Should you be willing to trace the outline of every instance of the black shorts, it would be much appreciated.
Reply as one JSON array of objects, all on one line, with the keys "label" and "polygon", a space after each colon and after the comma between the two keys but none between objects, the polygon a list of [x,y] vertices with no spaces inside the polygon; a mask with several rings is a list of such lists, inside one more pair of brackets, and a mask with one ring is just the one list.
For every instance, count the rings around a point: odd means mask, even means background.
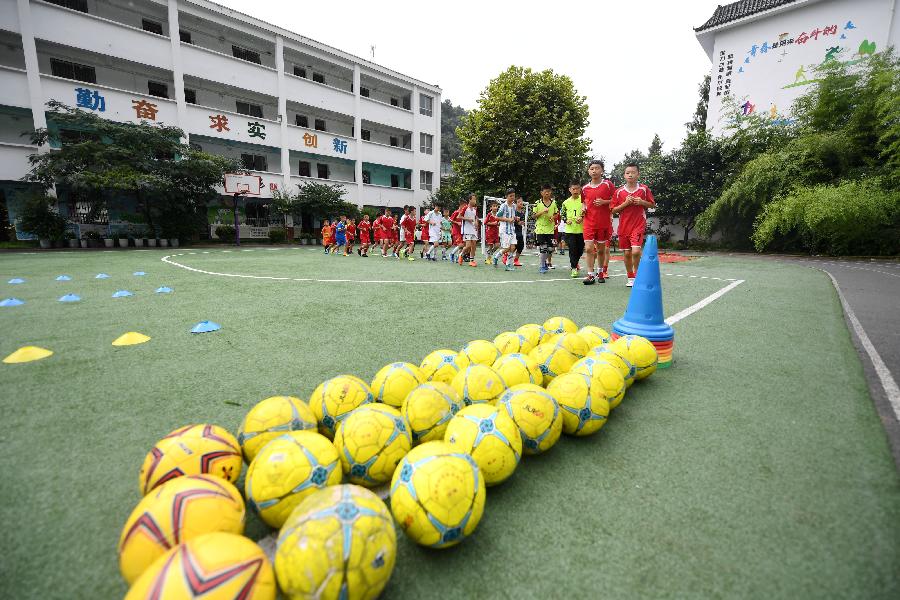
[{"label": "black shorts", "polygon": [[555,240],[553,234],[536,234],[536,243],[538,247],[549,247],[555,245]]}]

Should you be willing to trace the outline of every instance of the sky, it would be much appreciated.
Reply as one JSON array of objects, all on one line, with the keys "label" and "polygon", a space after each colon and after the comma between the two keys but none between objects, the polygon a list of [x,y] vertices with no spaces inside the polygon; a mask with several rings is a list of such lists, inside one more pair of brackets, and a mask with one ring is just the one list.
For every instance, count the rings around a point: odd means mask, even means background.
[{"label": "sky", "polygon": [[579,94],[587,97],[591,122],[587,130],[595,157],[604,157],[610,166],[635,147],[646,151],[655,133],[660,135],[666,151],[678,146],[685,135],[685,123],[691,120],[698,98],[697,87],[712,66],[695,37],[693,28],[705,23],[721,0],[596,0],[592,2],[565,0],[537,3],[458,0],[452,2],[374,1],[343,0],[339,5],[328,2],[289,2],[285,0],[215,0],[221,4],[442,88],[442,99],[472,110],[489,81],[513,64],[537,70],[551,69],[572,79]]}]

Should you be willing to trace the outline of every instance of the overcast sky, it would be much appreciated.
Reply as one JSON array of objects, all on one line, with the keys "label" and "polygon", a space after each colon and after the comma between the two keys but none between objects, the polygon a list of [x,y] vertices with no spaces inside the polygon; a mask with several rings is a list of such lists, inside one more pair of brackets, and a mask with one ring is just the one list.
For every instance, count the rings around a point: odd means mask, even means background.
[{"label": "overcast sky", "polygon": [[708,20],[720,0],[598,0],[593,2],[560,0],[539,3],[537,10],[524,3],[460,0],[448,2],[396,1],[288,2],[284,0],[216,0],[223,5],[367,59],[372,59],[371,46],[375,46],[374,62],[443,88],[443,98],[469,109],[476,107],[479,95],[492,78],[513,64],[540,70],[549,68],[572,78],[579,93],[587,97],[591,120],[587,133],[596,156],[604,156],[610,166],[632,148],[647,149],[655,132],[660,134],[666,150],[678,146],[696,106],[698,84],[711,68],[710,62],[694,36],[693,28]]}]

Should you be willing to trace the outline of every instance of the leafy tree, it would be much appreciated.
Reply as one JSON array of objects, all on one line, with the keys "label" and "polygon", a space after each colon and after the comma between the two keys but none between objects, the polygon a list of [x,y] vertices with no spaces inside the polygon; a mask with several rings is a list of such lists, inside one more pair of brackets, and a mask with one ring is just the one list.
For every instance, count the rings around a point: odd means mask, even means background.
[{"label": "leafy tree", "polygon": [[708,73],[698,87],[699,97],[692,121],[685,124],[689,133],[698,133],[707,130],[707,119],[711,77]]},{"label": "leafy tree", "polygon": [[361,213],[359,208],[354,204],[343,199],[346,191],[341,184],[329,184],[310,181],[299,185],[296,193],[280,191],[274,192],[272,206],[275,211],[281,214],[291,214],[301,225],[301,229],[308,231],[312,230],[314,219],[332,219],[341,215],[345,215],[351,218],[358,218]]},{"label": "leafy tree", "polygon": [[41,239],[54,240],[62,240],[66,226],[66,220],[55,211],[53,207],[56,199],[43,193],[36,192],[28,195],[25,199],[18,216],[19,225],[23,232],[30,233]]},{"label": "leafy tree", "polygon": [[441,156],[440,160],[441,164],[450,164],[460,156],[461,152],[461,143],[457,134],[457,128],[460,126],[462,118],[467,114],[466,110],[460,106],[454,106],[450,100],[443,100],[441,107]]},{"label": "leafy tree", "polygon": [[[37,129],[30,138],[35,145],[51,144],[62,147],[57,151],[35,154],[29,157],[31,169],[25,180],[39,183],[45,190],[54,185],[64,185],[77,194],[92,199],[96,209],[106,201],[104,191],[134,195],[152,233],[161,227],[165,235],[184,236],[194,232],[205,219],[204,208],[209,201],[218,196],[213,186],[220,184],[226,172],[243,172],[237,160],[198,151],[181,142],[184,133],[175,127],[143,122],[139,124],[121,123],[104,119],[90,112],[74,109],[56,101],[51,101],[49,118],[57,127]],[[60,130],[84,132],[76,143],[62,143]]]},{"label": "leafy tree", "polygon": [[658,134],[655,134],[653,139],[648,149],[647,157],[652,158],[661,156],[662,154],[663,143],[661,139]]},{"label": "leafy tree", "polygon": [[439,203],[443,208],[455,209],[459,202],[465,193],[461,179],[457,174],[454,174],[443,180],[439,188],[431,192],[428,204],[432,206]]},{"label": "leafy tree", "polygon": [[632,162],[638,164],[641,171],[642,178],[646,180],[650,170],[652,170],[652,166],[649,166],[649,157],[638,149],[634,149],[624,155],[623,159],[613,165],[612,171],[609,171],[607,165],[607,172],[611,180],[617,185],[624,185],[624,172],[626,165]]},{"label": "leafy tree", "polygon": [[511,184],[523,194],[536,194],[543,183],[549,183],[557,189],[565,189],[570,178],[581,174],[588,159],[590,140],[584,136],[588,121],[588,109],[585,97],[578,95],[570,78],[548,70],[537,72],[521,67],[512,66],[490,82],[479,98],[478,107],[465,116],[457,132],[462,143],[462,154],[453,164],[465,187],[477,193],[495,195]]}]

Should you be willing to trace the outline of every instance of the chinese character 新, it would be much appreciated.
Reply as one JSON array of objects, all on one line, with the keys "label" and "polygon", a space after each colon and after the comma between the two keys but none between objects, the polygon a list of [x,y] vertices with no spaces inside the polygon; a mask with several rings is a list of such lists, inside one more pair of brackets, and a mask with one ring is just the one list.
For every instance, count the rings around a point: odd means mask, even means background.
[{"label": "chinese character \u65b0", "polygon": [[139,119],[147,119],[155,121],[158,110],[158,106],[145,100],[132,100],[133,108],[136,112],[136,117]]},{"label": "chinese character \u65b0", "polygon": [[332,141],[333,143],[334,151],[340,153],[347,154],[347,142],[338,138],[334,138]]},{"label": "chinese character \u65b0", "polygon": [[101,112],[105,112],[105,98],[99,94],[98,90],[93,90],[82,88],[75,88],[76,94],[76,106],[82,108],[86,108],[90,110],[95,110]]},{"label": "chinese character \u65b0", "polygon": [[265,125],[261,124],[258,122],[248,122],[248,131],[249,137],[258,137],[262,139],[266,139]]},{"label": "chinese character \u65b0", "polygon": [[304,144],[306,147],[310,147],[317,148],[317,135],[308,133],[304,133],[303,138]]},{"label": "chinese character \u65b0", "polygon": [[228,118],[224,115],[218,114],[214,116],[212,115],[208,116],[212,123],[209,128],[215,129],[219,132],[226,131],[230,131],[230,128],[228,126]]}]

